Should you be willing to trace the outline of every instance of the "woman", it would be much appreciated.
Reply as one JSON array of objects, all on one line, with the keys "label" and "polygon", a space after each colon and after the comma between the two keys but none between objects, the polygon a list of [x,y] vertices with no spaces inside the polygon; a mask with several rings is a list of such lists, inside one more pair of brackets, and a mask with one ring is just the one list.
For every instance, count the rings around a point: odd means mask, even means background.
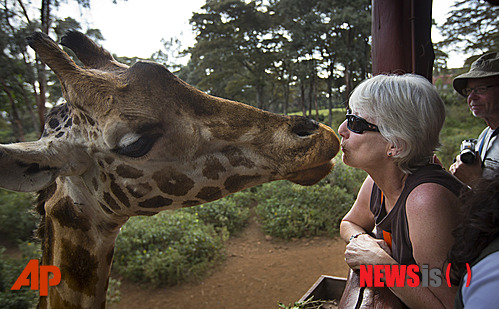
[{"label": "woman", "polygon": [[[499,302],[499,258],[499,175],[497,170],[491,173],[491,178],[483,179],[464,195],[463,220],[458,226],[453,234],[456,240],[449,254],[449,263],[451,263],[451,277],[454,284],[460,284],[456,299],[455,308],[496,308]],[[468,266],[470,268],[471,278],[468,272]]]},{"label": "woman", "polygon": [[[363,82],[353,92],[349,100],[349,110],[345,121],[338,127],[342,139],[343,161],[347,165],[365,170],[368,174],[351,209],[343,219],[340,225],[341,237],[348,242],[344,259],[353,270],[359,269],[361,265],[416,264],[420,266],[427,265],[429,269],[438,268],[445,272],[443,268],[448,252],[453,242],[452,231],[457,223],[456,208],[459,204],[458,198],[462,185],[457,179],[432,162],[434,151],[439,144],[439,134],[445,118],[445,107],[434,86],[421,76],[408,74],[404,75],[379,75]],[[390,287],[391,291],[410,308],[452,308],[456,287],[449,288],[444,283],[439,287]],[[375,227],[374,238],[370,235]]]}]

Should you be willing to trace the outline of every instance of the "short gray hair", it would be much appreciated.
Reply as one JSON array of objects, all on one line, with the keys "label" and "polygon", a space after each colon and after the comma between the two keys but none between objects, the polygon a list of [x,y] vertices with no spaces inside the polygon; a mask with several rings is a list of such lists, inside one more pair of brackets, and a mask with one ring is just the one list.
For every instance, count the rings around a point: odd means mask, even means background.
[{"label": "short gray hair", "polygon": [[417,168],[429,163],[435,150],[440,146],[439,139],[439,134],[445,120],[445,106],[435,87],[425,78],[419,75],[410,74],[402,75],[378,75],[362,82],[355,88],[349,99],[349,107],[362,113],[369,119],[377,124],[383,136],[396,147],[401,149],[401,152],[394,156],[395,162],[404,173],[410,174]]}]

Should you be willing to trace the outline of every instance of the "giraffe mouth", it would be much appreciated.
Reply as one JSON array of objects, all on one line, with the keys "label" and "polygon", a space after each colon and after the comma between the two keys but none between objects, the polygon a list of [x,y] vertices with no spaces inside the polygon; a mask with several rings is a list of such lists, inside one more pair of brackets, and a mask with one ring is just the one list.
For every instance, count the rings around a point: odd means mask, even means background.
[{"label": "giraffe mouth", "polygon": [[334,165],[332,158],[331,160],[321,165],[293,172],[285,176],[285,179],[304,186],[309,186],[315,184],[330,173]]}]

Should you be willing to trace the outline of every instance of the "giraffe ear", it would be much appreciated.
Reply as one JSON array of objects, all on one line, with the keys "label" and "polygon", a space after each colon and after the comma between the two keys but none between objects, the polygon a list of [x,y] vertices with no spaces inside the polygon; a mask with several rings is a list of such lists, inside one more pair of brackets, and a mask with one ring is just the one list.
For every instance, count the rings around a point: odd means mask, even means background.
[{"label": "giraffe ear", "polygon": [[43,189],[49,185],[59,176],[64,174],[68,175],[70,169],[74,170],[82,166],[70,161],[71,155],[68,151],[63,151],[42,140],[34,142],[28,142],[5,145],[0,145],[0,187],[13,191],[24,192],[34,192]]}]

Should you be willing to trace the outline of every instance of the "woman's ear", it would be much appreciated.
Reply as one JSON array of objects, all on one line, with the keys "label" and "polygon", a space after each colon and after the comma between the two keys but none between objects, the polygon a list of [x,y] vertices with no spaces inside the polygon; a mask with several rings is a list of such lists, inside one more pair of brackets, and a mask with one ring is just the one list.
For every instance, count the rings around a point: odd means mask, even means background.
[{"label": "woman's ear", "polygon": [[387,151],[387,156],[389,156],[390,157],[399,155],[402,151],[402,148],[398,146],[396,146],[392,144]]}]

